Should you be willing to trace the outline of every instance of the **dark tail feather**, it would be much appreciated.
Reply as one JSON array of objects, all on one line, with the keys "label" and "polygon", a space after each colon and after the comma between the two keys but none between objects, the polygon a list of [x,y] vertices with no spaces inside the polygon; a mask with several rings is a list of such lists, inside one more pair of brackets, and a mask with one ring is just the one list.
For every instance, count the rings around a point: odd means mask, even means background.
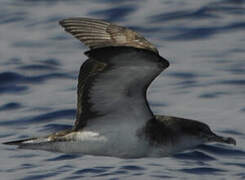
[{"label": "dark tail feather", "polygon": [[25,142],[31,140],[37,139],[35,138],[30,138],[28,139],[17,140],[15,141],[4,142],[1,144],[10,145],[22,145],[24,141]]}]

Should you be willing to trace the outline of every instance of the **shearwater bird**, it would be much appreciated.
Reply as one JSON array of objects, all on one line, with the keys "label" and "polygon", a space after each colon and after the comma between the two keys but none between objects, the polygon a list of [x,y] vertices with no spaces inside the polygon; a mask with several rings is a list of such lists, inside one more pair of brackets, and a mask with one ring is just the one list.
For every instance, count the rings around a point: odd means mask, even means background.
[{"label": "shearwater bird", "polygon": [[160,115],[153,115],[146,98],[146,92],[148,87],[155,78],[165,69],[169,66],[169,62],[159,55],[157,48],[149,42],[141,35],[127,28],[116,25],[102,20],[86,18],[70,18],[60,21],[60,25],[66,30],[91,49],[84,54],[89,57],[81,66],[79,74],[77,92],[77,109],[75,125],[72,129],[59,132],[43,137],[33,138],[8,142],[4,143],[10,145],[17,145],[21,148],[30,149],[36,149],[69,153],[78,153],[94,155],[112,156],[124,158],[153,157],[165,156],[194,147],[207,142],[215,142],[231,144],[237,144],[233,138],[219,136],[212,132],[208,125],[198,121],[175,117]]}]

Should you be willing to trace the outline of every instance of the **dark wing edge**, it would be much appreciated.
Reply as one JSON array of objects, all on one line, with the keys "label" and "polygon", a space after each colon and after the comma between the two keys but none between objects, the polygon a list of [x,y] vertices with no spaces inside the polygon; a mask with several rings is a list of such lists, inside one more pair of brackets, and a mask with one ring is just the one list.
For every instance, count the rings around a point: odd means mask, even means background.
[{"label": "dark wing edge", "polygon": [[59,21],[60,25],[68,32],[78,39],[87,46],[92,49],[110,46],[125,46],[139,48],[143,49],[147,49],[154,52],[158,54],[158,51],[156,47],[145,39],[143,36],[136,32],[127,28],[116,25],[102,20],[86,18],[70,18]]},{"label": "dark wing edge", "polygon": [[80,69],[79,75],[78,77],[77,96],[77,105],[76,120],[74,126],[74,128],[79,129],[83,128],[86,124],[87,123],[86,119],[91,118],[90,116],[91,116],[90,110],[89,110],[91,105],[87,103],[88,102],[83,99],[87,99],[90,97],[86,96],[89,94],[85,91],[88,91],[89,87],[93,81],[93,77],[105,69],[106,65],[106,64],[95,60],[90,58],[83,63]]}]

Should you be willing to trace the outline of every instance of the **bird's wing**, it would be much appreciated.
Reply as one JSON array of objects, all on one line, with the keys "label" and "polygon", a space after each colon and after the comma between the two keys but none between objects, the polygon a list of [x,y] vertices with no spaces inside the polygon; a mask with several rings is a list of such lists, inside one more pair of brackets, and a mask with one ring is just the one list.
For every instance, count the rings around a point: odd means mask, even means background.
[{"label": "bird's wing", "polygon": [[[134,126],[139,126],[146,121],[154,117],[153,116],[146,99],[146,91],[151,82],[169,65],[168,61],[161,57],[150,47],[146,48],[138,47],[129,43],[121,43],[121,41],[110,39],[106,34],[106,28],[110,27],[111,32],[116,32],[117,29],[122,27],[114,25],[112,26],[108,23],[103,21],[81,18],[61,20],[61,25],[64,26],[67,31],[70,32],[91,48],[86,54],[89,58],[81,67],[78,80],[77,117],[74,128],[76,131],[86,126],[92,126],[96,125],[98,127],[105,124],[118,125],[125,123]],[[117,37],[121,34],[120,30],[118,35],[114,33],[112,37]],[[97,35],[100,29],[102,33],[102,36]],[[108,37],[108,39],[104,39],[104,37]],[[128,31],[132,30],[124,29]]]},{"label": "bird's wing", "polygon": [[69,19],[65,19],[61,21],[60,20],[60,25],[64,27],[66,31],[70,33],[78,39],[83,43],[92,49],[109,46],[126,46],[138,48],[147,49],[155,52],[158,53],[156,47],[146,40],[142,35],[127,28],[123,27],[104,21],[95,19],[83,18],[71,18]]}]

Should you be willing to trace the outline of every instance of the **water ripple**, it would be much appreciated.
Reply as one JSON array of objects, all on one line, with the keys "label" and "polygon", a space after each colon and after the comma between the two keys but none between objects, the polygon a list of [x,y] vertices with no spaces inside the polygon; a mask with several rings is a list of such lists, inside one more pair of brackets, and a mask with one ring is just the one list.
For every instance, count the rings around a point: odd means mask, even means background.
[{"label": "water ripple", "polygon": [[42,83],[47,80],[54,79],[63,79],[63,78],[67,79],[71,79],[75,78],[73,76],[66,73],[50,73],[38,75],[28,76],[23,75],[19,73],[13,72],[4,72],[0,73],[0,83],[1,81],[0,88],[0,94],[19,93],[21,93],[28,90],[29,88],[30,87],[24,84],[37,84]]},{"label": "water ripple", "polygon": [[78,174],[80,175],[89,174],[87,173],[92,174],[105,173],[107,170],[108,169],[98,168],[86,168],[84,169],[75,171],[73,174]]},{"label": "water ripple", "polygon": [[188,19],[197,19],[199,20],[205,18],[215,18],[219,17],[215,15],[210,13],[209,8],[205,7],[203,7],[197,10],[183,10],[166,13],[164,13],[153,16],[150,17],[151,21],[156,22],[164,22],[177,20]]},{"label": "water ripple", "polygon": [[70,125],[64,124],[50,123],[48,124],[43,126],[41,130],[39,131],[42,132],[55,132],[67,129],[71,129],[73,127]]},{"label": "water ripple", "polygon": [[120,6],[120,7],[105,9],[107,10],[100,10],[94,11],[89,13],[89,15],[96,16],[103,16],[105,20],[112,22],[122,21],[123,19],[131,13],[135,11],[136,9],[136,7],[128,6]]},{"label": "water ripple", "polygon": [[211,156],[204,153],[205,152],[193,151],[195,152],[181,153],[177,154],[172,157],[174,157],[179,159],[188,160],[193,160],[197,161],[195,160],[207,161],[211,161],[216,160],[215,158]]},{"label": "water ripple", "polygon": [[47,173],[43,172],[39,173],[41,174],[35,175],[31,175],[24,177],[26,178],[20,179],[23,180],[35,180],[33,179],[38,180],[45,179],[55,176],[59,174],[57,171],[57,173],[53,172],[47,172],[49,173],[45,172]]},{"label": "water ripple", "polygon": [[22,93],[28,90],[29,88],[28,86],[20,85],[7,85],[1,86],[0,84],[0,94],[17,94]]},{"label": "water ripple", "polygon": [[216,145],[217,146],[213,145],[202,145],[197,148],[200,148],[202,150],[203,150],[212,154],[222,156],[220,155],[229,156],[245,156],[245,152],[241,150],[233,149],[229,149],[226,147],[222,147],[222,146],[220,147]]},{"label": "water ripple", "polygon": [[34,65],[29,65],[19,66],[18,69],[25,70],[29,70],[33,71],[40,70],[56,70],[57,68],[52,66],[46,65],[42,65],[32,64]]},{"label": "water ripple", "polygon": [[216,168],[205,167],[201,167],[199,168],[189,168],[181,169],[180,171],[187,173],[193,174],[204,175],[204,174],[208,175],[212,174],[216,174],[220,172],[225,172],[227,171]]},{"label": "water ripple", "polygon": [[170,73],[167,73],[167,75],[173,77],[181,79],[192,79],[198,77],[199,75],[195,73],[191,72],[174,72]]},{"label": "water ripple", "polygon": [[119,169],[125,170],[136,171],[140,171],[141,169],[141,171],[146,169],[144,168],[139,166],[131,165],[130,166],[128,165],[126,166],[119,167],[121,168]]},{"label": "water ripple", "polygon": [[215,92],[205,93],[201,93],[203,94],[199,95],[199,98],[203,98],[207,99],[218,98],[224,95],[227,95],[231,93],[226,92],[222,92],[218,91],[220,92]]},{"label": "water ripple", "polygon": [[73,77],[71,75],[63,73],[51,73],[34,76],[28,76],[22,75],[18,73],[12,72],[3,72],[1,73],[0,74],[0,80],[2,84],[0,85],[15,83],[13,84],[20,83],[39,83],[44,81],[47,80],[55,78],[67,78],[72,79]]},{"label": "water ripple", "polygon": [[60,155],[54,158],[47,159],[46,161],[59,161],[70,160],[80,157],[80,155],[75,155],[67,154],[63,154],[61,155]]},{"label": "water ripple", "polygon": [[30,117],[22,118],[15,120],[2,121],[1,120],[0,125],[9,126],[25,125],[27,124],[29,125],[33,123],[35,124],[40,123],[46,122],[50,122],[53,120],[63,119],[67,118],[68,119],[73,119],[76,111],[73,109],[65,109],[63,110],[59,110],[47,113],[45,113],[38,115]]},{"label": "water ripple", "polygon": [[2,111],[15,110],[21,108],[21,104],[19,103],[14,102],[10,102],[10,103],[5,104],[1,106],[0,107],[0,111]]},{"label": "water ripple", "polygon": [[3,9],[2,12],[0,14],[0,24],[4,24],[15,23],[26,20],[27,16],[27,13],[23,12],[8,13],[6,10],[5,14]]}]

